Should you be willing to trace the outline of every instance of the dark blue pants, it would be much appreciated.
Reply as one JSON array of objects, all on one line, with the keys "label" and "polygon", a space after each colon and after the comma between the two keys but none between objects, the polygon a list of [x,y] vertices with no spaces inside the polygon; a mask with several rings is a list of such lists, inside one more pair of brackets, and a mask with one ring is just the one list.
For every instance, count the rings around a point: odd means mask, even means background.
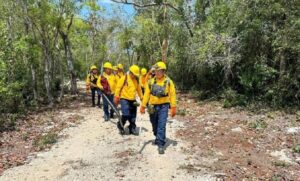
[{"label": "dark blue pants", "polygon": [[101,93],[99,89],[97,88],[91,88],[92,98],[92,103],[94,107],[95,105],[95,99],[96,93],[97,91],[98,98],[97,105],[100,105],[101,95]]},{"label": "dark blue pants", "polygon": [[164,146],[166,142],[166,125],[168,116],[169,104],[163,104],[159,105],[154,105],[155,112],[154,114],[150,114],[150,119],[152,126],[153,130],[153,134],[156,136],[155,143],[160,147],[164,147]]},{"label": "dark blue pants", "polygon": [[124,126],[126,123],[126,121],[129,121],[130,124],[129,127],[128,126],[130,132],[131,132],[136,129],[136,126],[135,121],[136,123],[137,108],[134,104],[135,101],[134,101],[123,99],[120,100],[122,115],[122,122]]},{"label": "dark blue pants", "polygon": [[[113,114],[114,112],[112,108],[111,108],[109,113],[109,104],[105,98],[103,98],[103,106],[105,119],[106,117],[107,119],[110,118]],[[113,93],[112,95],[106,95],[108,99],[109,99],[112,104],[115,104],[113,103],[114,97]]]}]

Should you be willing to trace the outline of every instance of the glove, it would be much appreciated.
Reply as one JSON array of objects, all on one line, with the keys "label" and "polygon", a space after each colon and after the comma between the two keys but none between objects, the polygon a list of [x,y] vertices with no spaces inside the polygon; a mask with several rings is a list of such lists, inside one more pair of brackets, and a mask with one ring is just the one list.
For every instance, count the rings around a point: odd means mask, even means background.
[{"label": "glove", "polygon": [[141,114],[145,114],[145,107],[143,106],[140,107],[140,112]]},{"label": "glove", "polygon": [[114,104],[117,106],[119,104],[120,98],[118,97],[114,97]]},{"label": "glove", "polygon": [[170,116],[173,117],[176,115],[176,107],[172,107],[171,109]]}]

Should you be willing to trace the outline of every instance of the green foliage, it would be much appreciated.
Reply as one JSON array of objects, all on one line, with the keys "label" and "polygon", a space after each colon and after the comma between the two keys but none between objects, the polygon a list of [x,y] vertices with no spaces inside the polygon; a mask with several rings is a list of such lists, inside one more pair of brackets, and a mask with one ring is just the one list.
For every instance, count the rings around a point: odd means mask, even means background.
[{"label": "green foliage", "polygon": [[178,109],[177,114],[177,115],[182,116],[186,116],[188,113],[189,112],[185,109]]},{"label": "green foliage", "polygon": [[44,135],[42,135],[38,137],[34,140],[33,145],[39,149],[44,149],[57,142],[58,138],[58,135],[55,133],[49,132],[51,133],[48,133]]},{"label": "green foliage", "polygon": [[247,103],[247,97],[243,95],[239,94],[235,91],[231,89],[226,89],[228,90],[224,91],[224,101],[223,106],[224,108],[228,108],[238,106],[245,106]]},{"label": "green foliage", "polygon": [[290,165],[290,164],[284,161],[277,161],[273,162],[274,166],[279,167],[289,167]]},{"label": "green foliage", "polygon": [[0,133],[6,131],[11,131],[15,129],[15,127],[17,119],[20,116],[17,114],[1,114],[0,117]]},{"label": "green foliage", "polygon": [[300,153],[300,145],[295,145],[295,147],[294,145],[292,149],[294,153]]},{"label": "green foliage", "polygon": [[254,129],[259,130],[267,128],[268,125],[267,124],[263,119],[260,119],[249,123],[248,127],[249,125],[249,129],[250,128]]}]

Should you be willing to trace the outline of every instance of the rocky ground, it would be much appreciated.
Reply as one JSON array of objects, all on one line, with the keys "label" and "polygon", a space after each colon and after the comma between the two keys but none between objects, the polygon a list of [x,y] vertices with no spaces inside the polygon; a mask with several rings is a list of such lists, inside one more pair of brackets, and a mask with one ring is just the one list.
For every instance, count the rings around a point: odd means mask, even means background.
[{"label": "rocky ground", "polygon": [[153,137],[148,115],[138,115],[138,136],[128,135],[123,136],[119,135],[116,126],[117,118],[105,123],[102,117],[104,112],[100,109],[91,107],[88,98],[82,95],[76,98],[70,97],[66,104],[51,110],[47,109],[29,115],[17,125],[17,130],[1,134],[0,157],[0,180],[150,180],[296,180],[300,179],[300,157],[297,145],[300,141],[300,125],[297,115],[289,114],[279,111],[271,111],[263,110],[255,113],[236,108],[224,109],[220,102],[196,102],[187,95],[182,93],[179,97],[179,115],[173,119],[169,119],[167,126],[168,139],[165,155],[159,155],[156,146],[152,145]]}]

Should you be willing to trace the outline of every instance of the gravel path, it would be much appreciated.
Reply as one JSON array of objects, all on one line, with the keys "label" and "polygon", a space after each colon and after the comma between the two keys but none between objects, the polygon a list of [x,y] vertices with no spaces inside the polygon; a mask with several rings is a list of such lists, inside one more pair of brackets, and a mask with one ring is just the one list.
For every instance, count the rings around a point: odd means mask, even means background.
[{"label": "gravel path", "polygon": [[[29,159],[29,163],[21,166],[6,170],[0,178],[1,181],[24,180],[32,181],[37,180],[133,180],[216,180],[208,174],[204,172],[188,173],[184,168],[190,162],[183,150],[188,146],[175,137],[176,130],[182,128],[182,124],[174,119],[169,121],[167,128],[168,137],[168,141],[165,155],[159,155],[157,151],[157,147],[152,145],[153,137],[150,124],[148,120],[148,115],[143,116],[138,115],[137,127],[140,133],[139,136],[126,135],[123,137],[117,133],[116,126],[116,119],[109,122],[104,122],[102,115],[102,110],[95,108],[80,108],[77,113],[85,118],[81,124],[75,127],[68,128],[61,132],[62,138],[48,151],[38,153],[36,157]],[[59,116],[64,116],[65,112],[61,112]]]}]

